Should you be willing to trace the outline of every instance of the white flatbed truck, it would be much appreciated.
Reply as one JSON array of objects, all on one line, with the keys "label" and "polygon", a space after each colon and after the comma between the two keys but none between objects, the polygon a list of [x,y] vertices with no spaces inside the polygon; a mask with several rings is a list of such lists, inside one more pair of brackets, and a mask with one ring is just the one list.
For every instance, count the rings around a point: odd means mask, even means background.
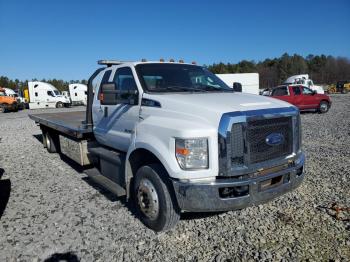
[{"label": "white flatbed truck", "polygon": [[120,197],[126,194],[127,200],[134,201],[139,217],[144,224],[155,231],[168,230],[176,225],[182,212],[202,212],[234,210],[266,202],[299,186],[304,177],[304,165],[305,157],[301,149],[301,137],[300,116],[297,108],[277,99],[235,92],[217,77],[201,66],[190,64],[158,61],[154,62],[122,62],[105,60],[98,63],[104,66],[98,69],[88,80],[88,98],[86,111],[74,112],[34,114],[29,116],[41,127],[44,145],[50,153],[62,153],[86,168],[85,172],[95,181]]}]

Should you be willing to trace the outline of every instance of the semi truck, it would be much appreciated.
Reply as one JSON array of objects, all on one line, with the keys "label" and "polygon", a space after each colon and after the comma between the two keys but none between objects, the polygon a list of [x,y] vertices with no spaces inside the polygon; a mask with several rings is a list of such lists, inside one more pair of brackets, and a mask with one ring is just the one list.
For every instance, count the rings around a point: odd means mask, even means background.
[{"label": "semi truck", "polygon": [[29,109],[48,108],[57,108],[68,107],[70,106],[70,102],[69,98],[62,95],[57,88],[52,85],[48,83],[37,81],[28,82],[28,91],[25,91],[25,97],[29,103]]},{"label": "semi truck", "polygon": [[75,84],[69,84],[69,93],[72,104],[73,105],[85,105],[86,107],[87,101],[87,86],[84,84],[77,83]]},{"label": "semi truck", "polygon": [[127,62],[108,60],[100,60],[100,66],[88,80],[88,91],[86,111],[32,114],[28,116],[39,125],[42,131],[44,147],[51,153],[60,153],[75,161],[84,167],[84,172],[94,181],[119,196],[124,196],[135,205],[138,216],[145,225],[155,231],[164,231],[174,227],[184,212],[210,212],[235,210],[263,203],[292,190],[300,185],[305,175],[304,168],[305,158],[301,145],[301,124],[299,110],[291,104],[272,98],[236,92],[204,67],[194,64],[180,62],[149,61]]}]

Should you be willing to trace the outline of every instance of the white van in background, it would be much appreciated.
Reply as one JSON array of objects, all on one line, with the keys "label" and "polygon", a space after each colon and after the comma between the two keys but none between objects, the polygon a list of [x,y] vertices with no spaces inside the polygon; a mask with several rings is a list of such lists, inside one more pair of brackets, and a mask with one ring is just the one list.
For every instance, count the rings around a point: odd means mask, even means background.
[{"label": "white van in background", "polygon": [[217,76],[230,87],[233,88],[234,83],[240,83],[242,87],[242,88],[241,92],[259,95],[259,74],[257,73],[237,73],[233,74],[216,74],[216,77]]},{"label": "white van in background", "polygon": [[70,99],[64,96],[51,84],[37,81],[32,82],[28,82],[29,102],[29,109],[46,108],[59,108],[66,107],[70,106]]},{"label": "white van in background", "polygon": [[75,83],[77,84],[69,84],[69,92],[72,105],[86,105],[87,103],[87,86],[83,84]]}]

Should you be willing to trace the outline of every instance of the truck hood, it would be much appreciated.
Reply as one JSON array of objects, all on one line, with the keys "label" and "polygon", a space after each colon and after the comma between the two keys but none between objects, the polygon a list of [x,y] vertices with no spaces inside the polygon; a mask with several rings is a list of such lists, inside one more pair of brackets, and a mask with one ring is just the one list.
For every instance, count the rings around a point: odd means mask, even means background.
[{"label": "truck hood", "polygon": [[191,121],[199,118],[206,122],[217,125],[221,118],[222,114],[229,112],[249,111],[254,110],[273,108],[290,107],[290,104],[280,100],[268,97],[250,94],[234,92],[236,93],[229,93],[183,93],[161,94],[144,94],[143,97],[149,99],[159,102],[161,106],[161,110],[158,111],[178,118],[190,120]]}]

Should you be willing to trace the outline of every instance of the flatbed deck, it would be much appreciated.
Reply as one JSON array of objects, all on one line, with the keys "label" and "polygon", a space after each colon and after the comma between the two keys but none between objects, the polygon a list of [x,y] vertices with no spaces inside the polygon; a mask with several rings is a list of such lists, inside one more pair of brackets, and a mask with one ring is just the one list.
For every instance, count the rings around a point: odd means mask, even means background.
[{"label": "flatbed deck", "polygon": [[35,114],[31,114],[28,116],[38,124],[48,127],[61,132],[69,136],[76,138],[82,138],[91,136],[93,134],[92,127],[88,127],[85,125],[86,115],[86,111],[75,111],[71,112],[47,113]]}]

